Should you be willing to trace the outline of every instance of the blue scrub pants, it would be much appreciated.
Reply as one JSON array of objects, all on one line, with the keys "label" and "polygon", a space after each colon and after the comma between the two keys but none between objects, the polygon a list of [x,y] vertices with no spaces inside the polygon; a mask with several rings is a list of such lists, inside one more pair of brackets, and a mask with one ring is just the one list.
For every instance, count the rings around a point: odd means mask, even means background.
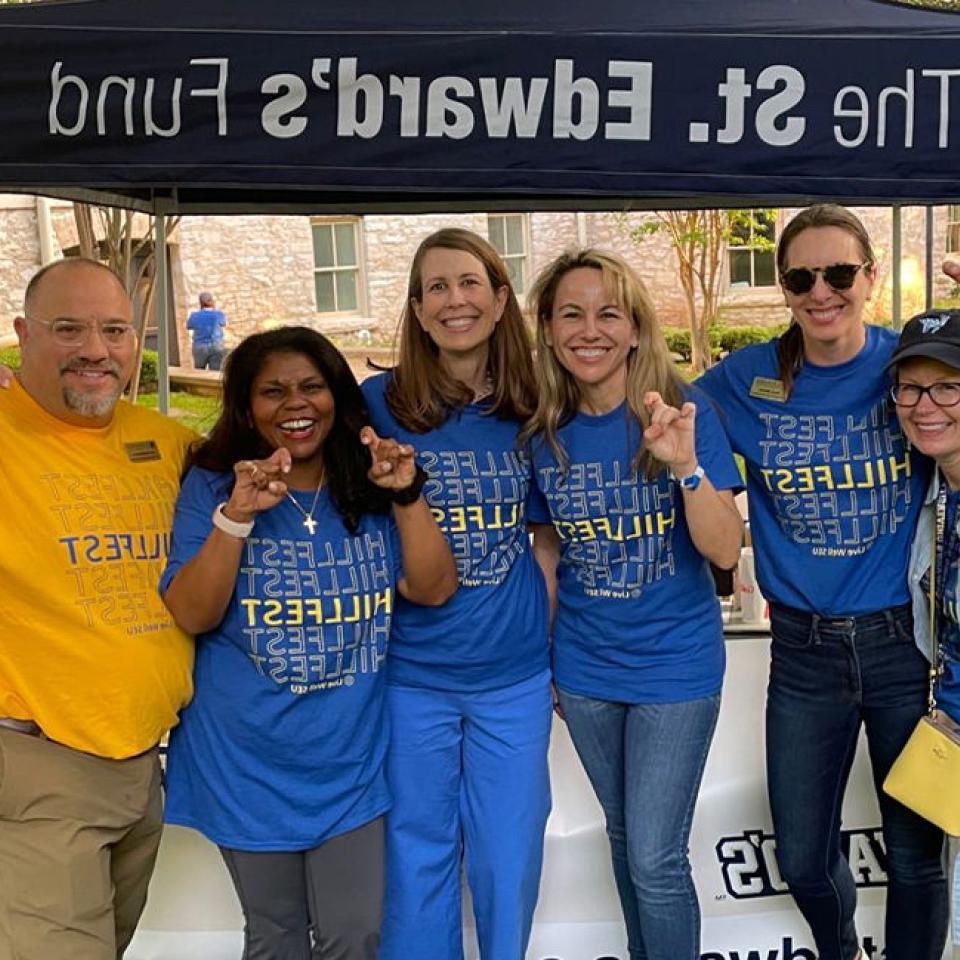
[{"label": "blue scrub pants", "polygon": [[463,857],[472,895],[482,960],[521,960],[525,953],[539,890],[544,830],[551,803],[547,758],[552,713],[549,670],[506,688],[463,693],[388,684],[388,704],[392,729],[386,772],[395,803],[387,818],[387,876],[380,960],[459,960],[463,957],[460,864]]}]

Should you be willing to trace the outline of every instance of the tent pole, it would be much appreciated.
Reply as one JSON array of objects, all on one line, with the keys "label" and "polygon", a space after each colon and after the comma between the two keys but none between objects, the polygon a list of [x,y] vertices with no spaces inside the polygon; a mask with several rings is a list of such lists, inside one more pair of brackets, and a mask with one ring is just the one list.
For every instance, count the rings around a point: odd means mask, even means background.
[{"label": "tent pole", "polygon": [[892,282],[892,325],[895,330],[900,330],[902,321],[901,304],[902,297],[901,282],[902,237],[901,233],[902,221],[902,209],[900,204],[894,204],[892,211],[892,263],[893,267]]},{"label": "tent pole", "polygon": [[926,229],[925,244],[925,309],[930,310],[933,305],[933,250],[934,228],[934,208],[928,204],[925,208],[925,225]]},{"label": "tent pole", "polygon": [[155,281],[157,288],[155,299],[158,364],[158,408],[161,413],[168,414],[170,405],[168,328],[168,312],[167,291],[168,287],[166,215],[157,209],[154,215],[155,237],[154,251],[155,257]]}]

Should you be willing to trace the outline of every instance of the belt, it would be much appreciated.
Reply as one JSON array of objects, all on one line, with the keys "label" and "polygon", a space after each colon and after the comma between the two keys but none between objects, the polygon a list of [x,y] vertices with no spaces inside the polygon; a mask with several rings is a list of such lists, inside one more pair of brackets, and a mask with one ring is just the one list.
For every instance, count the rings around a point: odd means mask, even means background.
[{"label": "belt", "polygon": [[37,723],[31,720],[23,720],[12,718],[0,717],[0,727],[6,728],[27,735],[41,738],[45,738],[43,731]]},{"label": "belt", "polygon": [[909,603],[865,614],[850,616],[824,616],[777,603],[770,602],[771,614],[780,614],[798,622],[818,627],[828,627],[847,628],[855,626],[862,629],[890,624],[894,619],[912,616],[912,607]]}]

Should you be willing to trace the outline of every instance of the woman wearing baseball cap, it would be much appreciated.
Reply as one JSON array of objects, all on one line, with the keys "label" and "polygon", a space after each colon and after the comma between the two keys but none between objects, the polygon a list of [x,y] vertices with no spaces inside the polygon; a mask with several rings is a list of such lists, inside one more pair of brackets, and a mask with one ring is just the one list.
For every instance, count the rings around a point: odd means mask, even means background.
[{"label": "woman wearing baseball cap", "polygon": [[[937,630],[943,667],[936,689],[936,707],[960,728],[960,513],[956,507],[960,501],[960,310],[932,311],[915,316],[904,328],[890,364],[894,382],[891,391],[903,431],[915,448],[934,459],[937,468],[929,486],[918,524],[910,560],[909,576],[917,645],[928,657],[931,649],[930,572],[936,562],[936,588]],[[954,883],[954,916],[960,916],[960,881]],[[960,264],[944,264],[947,274],[960,281]]]},{"label": "woman wearing baseball cap", "polygon": [[960,499],[960,310],[933,310],[913,318],[904,328],[890,365],[894,380],[891,392],[904,433],[918,450],[934,459],[936,466],[920,517],[911,557],[910,578],[917,643],[926,654],[929,650],[928,588],[938,509],[945,509],[944,533],[938,546],[944,574],[937,587],[942,588],[939,629],[944,651],[944,669],[938,688],[937,704],[960,725],[960,547],[960,516],[956,510]]}]

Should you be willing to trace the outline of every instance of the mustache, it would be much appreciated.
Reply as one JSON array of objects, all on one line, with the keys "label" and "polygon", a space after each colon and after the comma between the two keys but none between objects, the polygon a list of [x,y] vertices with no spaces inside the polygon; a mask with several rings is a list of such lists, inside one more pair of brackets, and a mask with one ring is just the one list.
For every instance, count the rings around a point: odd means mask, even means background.
[{"label": "mustache", "polygon": [[87,371],[105,372],[119,380],[120,370],[120,365],[114,361],[108,360],[97,362],[75,361],[64,364],[60,369],[60,373],[71,372],[77,373]]}]

